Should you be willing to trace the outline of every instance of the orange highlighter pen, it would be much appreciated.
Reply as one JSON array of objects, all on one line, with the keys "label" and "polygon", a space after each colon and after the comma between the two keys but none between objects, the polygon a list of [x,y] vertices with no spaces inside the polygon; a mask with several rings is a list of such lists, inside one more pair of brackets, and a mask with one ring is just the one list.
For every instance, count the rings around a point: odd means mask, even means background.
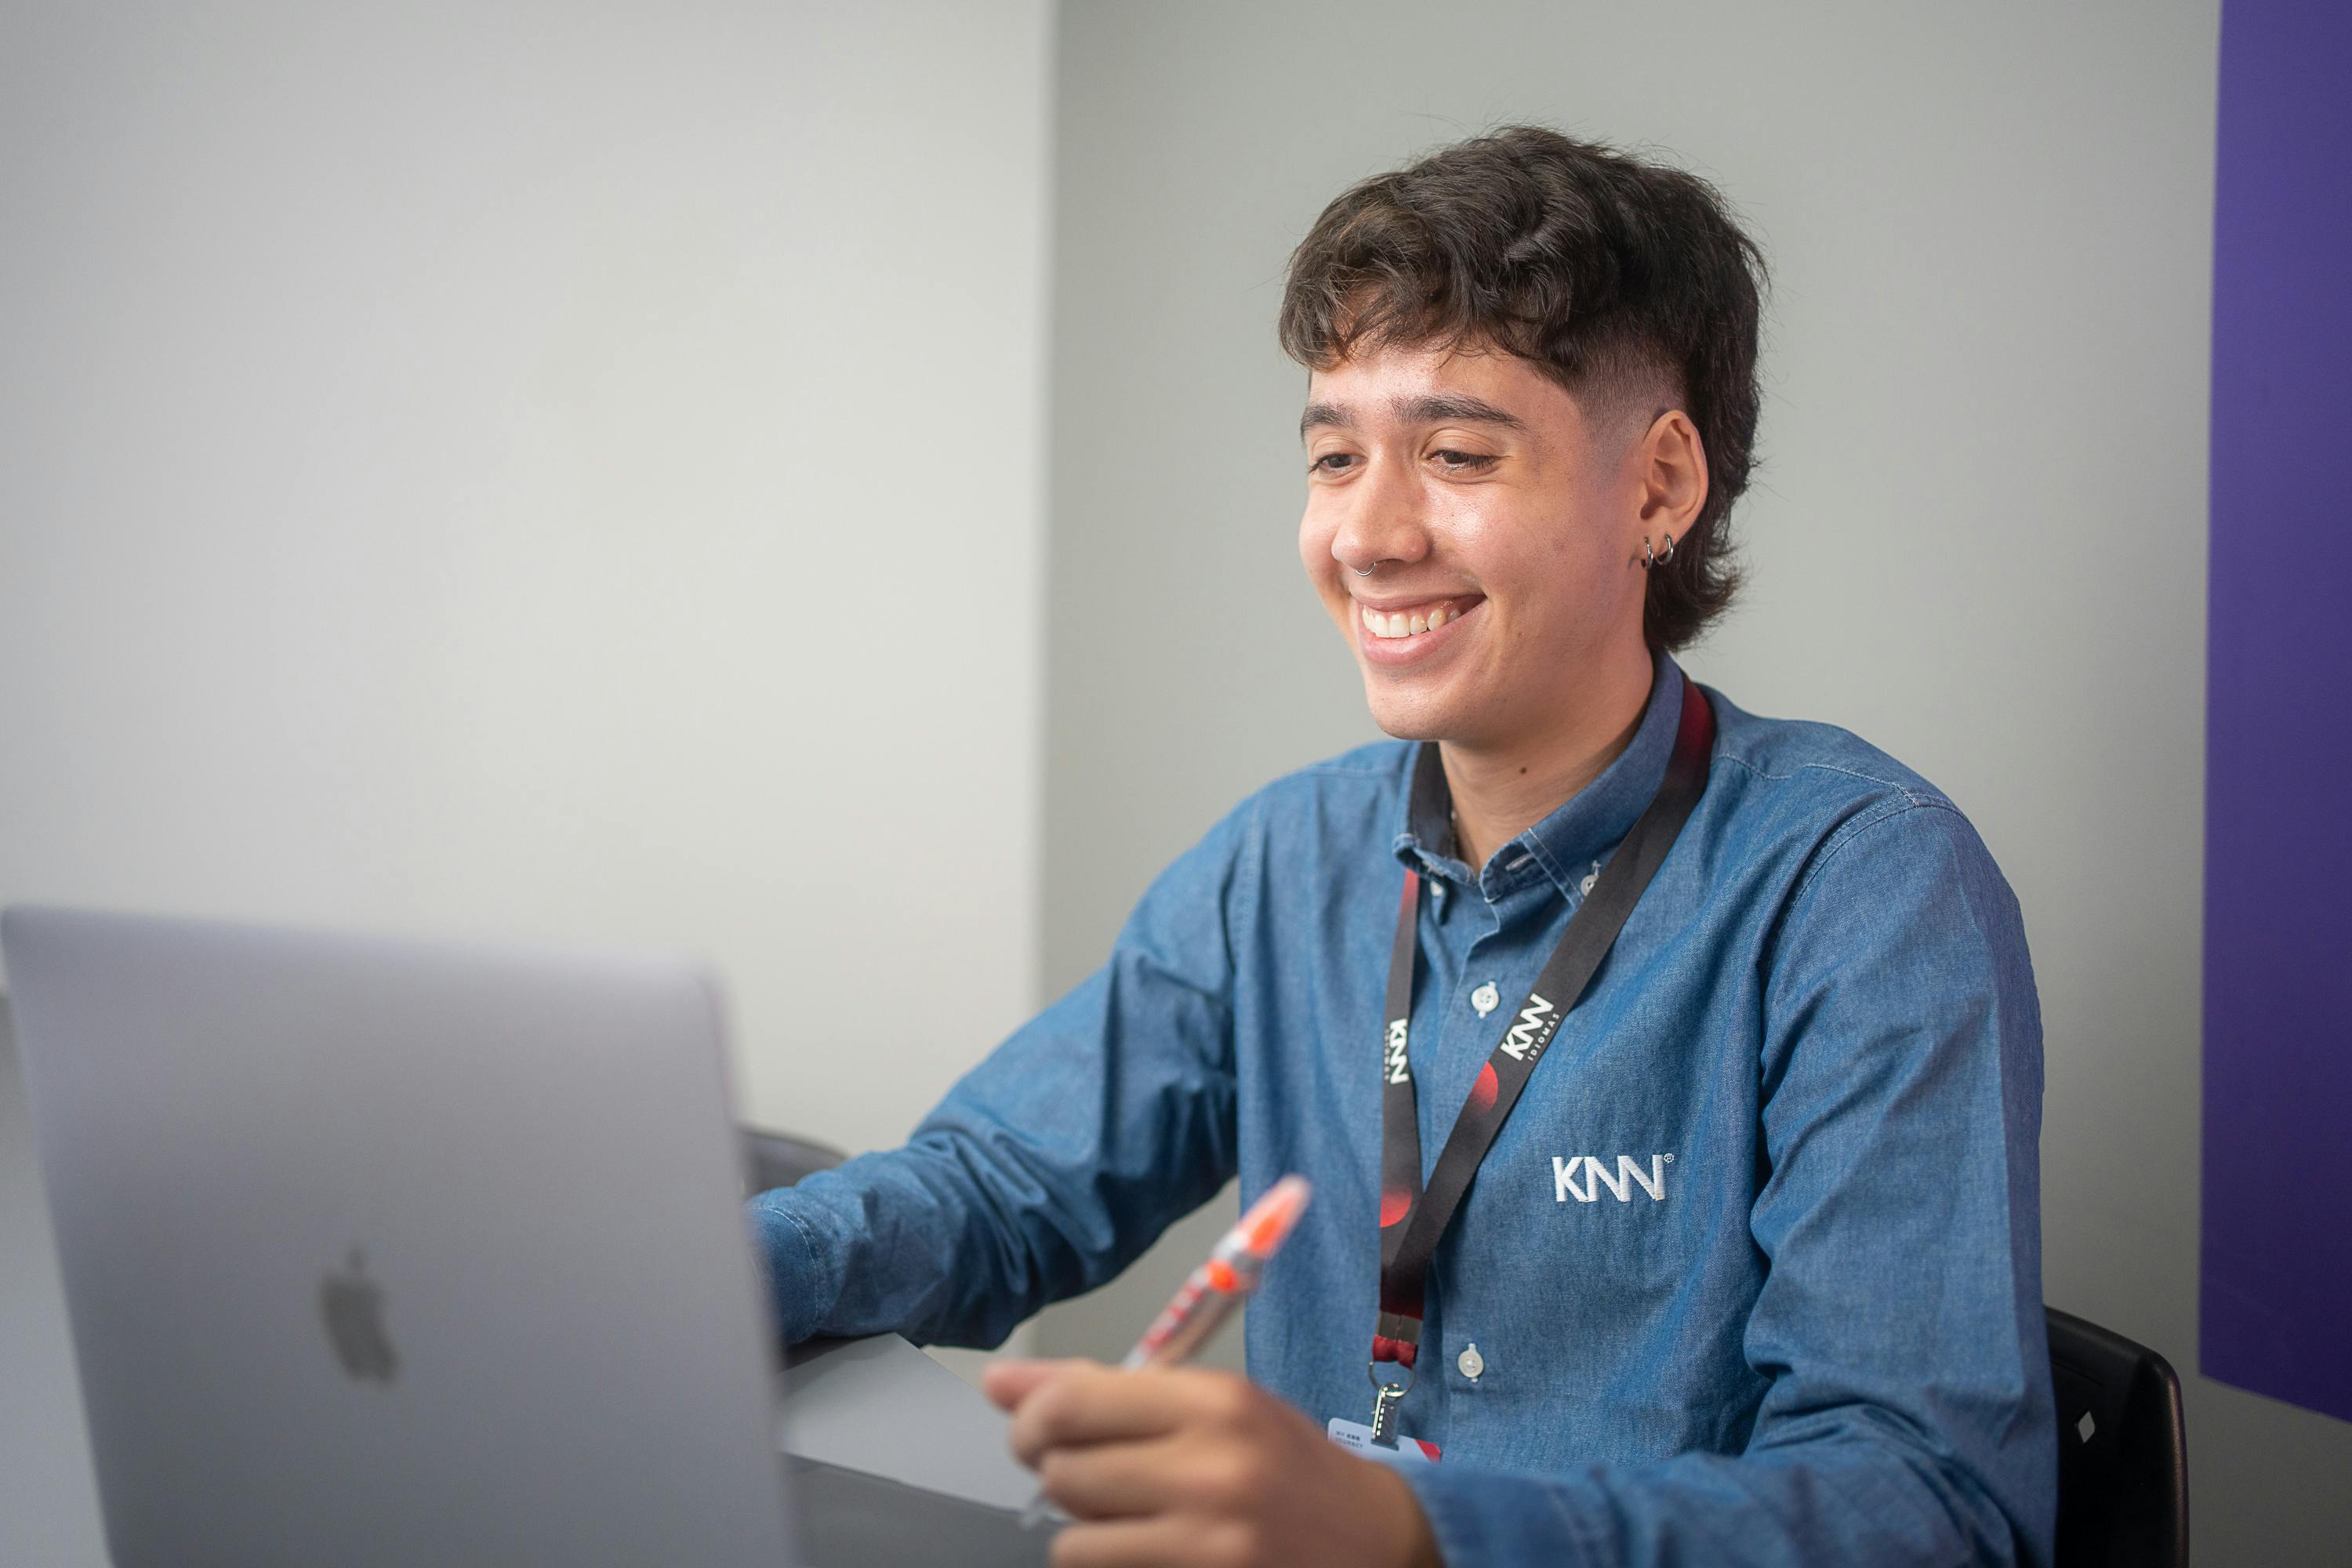
[{"label": "orange highlighter pen", "polygon": [[[1191,1359],[1258,1286],[1265,1266],[1289,1235],[1309,1202],[1312,1187],[1303,1176],[1292,1173],[1278,1180],[1219,1242],[1207,1261],[1196,1268],[1120,1363],[1123,1369],[1181,1363]],[[1028,1527],[1062,1517],[1041,1492],[1022,1517]]]},{"label": "orange highlighter pen", "polygon": [[1277,1181],[1220,1241],[1206,1262],[1193,1271],[1120,1364],[1127,1369],[1188,1362],[1258,1286],[1265,1264],[1280,1247],[1310,1202],[1311,1186],[1304,1177],[1293,1173]]}]

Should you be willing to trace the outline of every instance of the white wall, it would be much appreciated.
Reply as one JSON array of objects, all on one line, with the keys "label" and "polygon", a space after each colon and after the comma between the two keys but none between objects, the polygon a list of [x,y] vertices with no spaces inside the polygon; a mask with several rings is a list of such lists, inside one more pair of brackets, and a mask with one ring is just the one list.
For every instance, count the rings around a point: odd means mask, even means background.
[{"label": "white wall", "polygon": [[[1671,5],[1223,0],[1186,5],[1071,5],[1059,37],[1045,981],[1057,990],[1093,967],[1147,879],[1246,791],[1299,763],[1372,736],[1349,658],[1303,585],[1292,547],[1302,483],[1295,432],[1305,377],[1273,345],[1284,258],[1325,202],[1349,181],[1496,122],[1526,118],[1654,150],[1719,182],[1774,263],[1760,474],[1737,513],[1754,575],[1737,616],[1686,663],[1751,710],[1843,722],[1937,779],[1976,820],[2022,899],[2047,1018],[2046,1297],[2195,1365],[2205,462],[2216,6],[2213,3],[1928,7],[1696,0]],[[2352,1427],[2190,1376],[2189,1407],[2195,1537],[2205,1562],[2337,1563],[2352,1531]],[[1041,1348],[1116,1354],[1207,1238],[1203,1220],[1113,1287],[1040,1320]]]},{"label": "white wall", "polygon": [[[860,1147],[897,1142],[950,1079],[1034,1005],[1049,11],[1045,0],[829,5],[143,5],[0,0],[0,901],[37,899],[459,934],[662,945],[706,954],[732,981],[742,1096],[755,1119]],[[0,1561],[97,1560],[83,1436],[58,1369],[62,1308],[39,1271],[0,1305]]]},{"label": "white wall", "polygon": [[1048,16],[1044,0],[884,6],[550,4],[513,6],[9,5],[0,27],[0,895],[454,932],[663,944],[709,954],[733,983],[746,1099],[759,1118],[860,1147],[897,1141],[953,1074],[1034,1004]]}]

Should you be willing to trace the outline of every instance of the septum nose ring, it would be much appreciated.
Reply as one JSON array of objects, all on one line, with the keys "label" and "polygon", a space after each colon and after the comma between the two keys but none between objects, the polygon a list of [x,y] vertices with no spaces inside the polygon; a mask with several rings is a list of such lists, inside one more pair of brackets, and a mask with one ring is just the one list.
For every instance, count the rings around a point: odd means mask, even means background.
[{"label": "septum nose ring", "polygon": [[1376,571],[1380,562],[1376,561],[1371,566],[1360,569],[1350,569],[1357,576],[1370,576]]}]

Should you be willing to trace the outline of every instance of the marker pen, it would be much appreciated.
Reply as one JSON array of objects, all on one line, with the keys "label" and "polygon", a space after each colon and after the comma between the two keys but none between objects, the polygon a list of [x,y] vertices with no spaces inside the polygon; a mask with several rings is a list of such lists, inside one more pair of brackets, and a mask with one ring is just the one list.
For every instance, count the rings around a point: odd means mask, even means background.
[{"label": "marker pen", "polygon": [[1304,1177],[1295,1174],[1281,1177],[1218,1243],[1208,1260],[1195,1269],[1120,1363],[1127,1369],[1189,1361],[1257,1287],[1266,1262],[1283,1244],[1309,1201],[1312,1188]]},{"label": "marker pen", "polygon": [[[1218,1243],[1207,1261],[1194,1269],[1120,1363],[1123,1369],[1180,1364],[1191,1359],[1258,1286],[1266,1264],[1290,1234],[1312,1195],[1308,1181],[1292,1173],[1278,1180]],[[1059,1514],[1041,1491],[1022,1516],[1024,1526],[1032,1526]]]}]

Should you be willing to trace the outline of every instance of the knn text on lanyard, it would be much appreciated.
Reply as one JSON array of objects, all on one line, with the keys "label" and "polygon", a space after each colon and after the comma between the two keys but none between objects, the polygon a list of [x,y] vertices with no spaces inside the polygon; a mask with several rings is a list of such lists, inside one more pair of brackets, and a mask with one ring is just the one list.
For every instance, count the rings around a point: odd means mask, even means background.
[{"label": "knn text on lanyard", "polygon": [[[1406,1048],[1415,963],[1421,877],[1410,869],[1405,876],[1389,975],[1383,1042],[1381,1294],[1369,1373],[1376,1391],[1372,1440],[1392,1446],[1394,1407],[1410,1387],[1423,1321],[1425,1283],[1433,1254],[1471,1181],[1567,1013],[1575,1005],[1672,846],[1706,785],[1715,726],[1711,706],[1696,683],[1685,680],[1676,739],[1658,792],[1600,874],[1470,1091],[1423,1190],[1414,1085]],[[1417,757],[1411,821],[1444,821],[1448,791],[1437,745],[1424,742]],[[1395,1363],[1406,1374],[1397,1383],[1381,1379],[1381,1362]]]}]

